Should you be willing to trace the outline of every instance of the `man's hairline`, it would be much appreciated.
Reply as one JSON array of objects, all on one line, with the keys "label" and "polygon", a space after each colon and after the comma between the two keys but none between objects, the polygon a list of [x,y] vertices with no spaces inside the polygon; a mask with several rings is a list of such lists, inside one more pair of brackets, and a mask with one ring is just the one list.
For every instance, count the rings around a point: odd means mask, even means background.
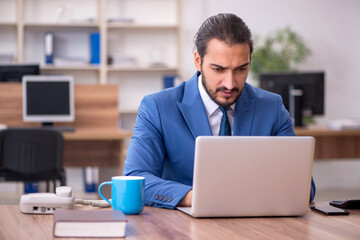
[{"label": "man's hairline", "polygon": [[249,47],[249,52],[250,58],[248,64],[249,62],[249,66],[251,65],[252,55],[251,50],[250,43],[245,41],[246,42],[236,43],[228,44],[227,42],[215,37],[214,37],[210,39],[209,39],[206,44],[204,54],[202,57],[197,49],[196,52],[199,54],[200,58],[200,65],[202,68],[203,64],[203,59],[207,52],[208,46],[208,44],[211,40],[216,39],[222,42],[231,47],[232,46],[233,46],[237,44],[242,44],[247,43],[247,44]]},{"label": "man's hairline", "polygon": [[203,57],[206,55],[208,47],[208,44],[211,40],[216,39],[226,44],[226,45],[231,47],[238,44],[242,44],[246,43],[248,45],[250,54],[250,62],[251,64],[251,59],[252,55],[250,43],[247,41],[235,43],[231,43],[231,42],[225,40],[225,41],[216,37],[213,37],[211,38],[206,42],[204,51],[204,55],[202,57],[200,54],[197,48],[196,50],[198,53],[200,57],[202,63],[203,59]]}]

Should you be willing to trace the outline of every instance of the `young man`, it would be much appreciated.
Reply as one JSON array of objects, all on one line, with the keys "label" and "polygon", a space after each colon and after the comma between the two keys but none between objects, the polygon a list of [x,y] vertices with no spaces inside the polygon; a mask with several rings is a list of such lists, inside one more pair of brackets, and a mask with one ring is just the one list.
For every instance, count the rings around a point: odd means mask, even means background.
[{"label": "young man", "polygon": [[[125,163],[124,175],[145,176],[145,204],[158,207],[171,208],[178,206],[191,206],[195,140],[197,136],[212,135],[257,136],[295,136],[288,111],[283,107],[281,96],[253,87],[245,82],[249,72],[253,47],[252,35],[248,27],[240,18],[233,14],[219,14],[209,18],[203,23],[195,37],[196,50],[194,54],[194,60],[195,66],[198,71],[191,79],[174,88],[169,89],[144,97],[139,108],[133,136],[130,144]],[[312,181],[310,201],[314,200],[315,186]]]}]

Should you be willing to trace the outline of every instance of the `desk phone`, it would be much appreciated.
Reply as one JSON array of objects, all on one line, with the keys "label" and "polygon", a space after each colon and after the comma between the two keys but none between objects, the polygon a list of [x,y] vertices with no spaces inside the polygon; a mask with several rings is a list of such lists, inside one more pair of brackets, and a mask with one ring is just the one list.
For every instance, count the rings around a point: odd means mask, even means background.
[{"label": "desk phone", "polygon": [[56,209],[65,209],[65,210],[74,208],[75,199],[71,196],[72,192],[71,188],[66,186],[56,187],[56,193],[40,193],[26,194],[21,197],[20,202],[20,209],[22,213],[43,214],[53,214]]}]

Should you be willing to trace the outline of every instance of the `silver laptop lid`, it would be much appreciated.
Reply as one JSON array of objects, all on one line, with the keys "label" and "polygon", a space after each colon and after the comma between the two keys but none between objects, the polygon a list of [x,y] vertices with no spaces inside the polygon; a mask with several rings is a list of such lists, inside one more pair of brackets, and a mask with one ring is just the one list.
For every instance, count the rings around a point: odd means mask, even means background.
[{"label": "silver laptop lid", "polygon": [[308,212],[315,141],[313,137],[238,137],[234,136],[228,137],[202,136],[196,139],[192,208],[192,215],[196,217],[258,216],[283,216],[302,215]]}]

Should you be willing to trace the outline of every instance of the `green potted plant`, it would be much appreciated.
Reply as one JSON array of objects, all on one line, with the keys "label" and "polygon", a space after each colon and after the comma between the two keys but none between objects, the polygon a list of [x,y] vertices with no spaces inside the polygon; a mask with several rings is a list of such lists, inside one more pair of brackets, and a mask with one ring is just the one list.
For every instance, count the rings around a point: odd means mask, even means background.
[{"label": "green potted plant", "polygon": [[255,37],[255,48],[254,52],[252,56],[251,73],[254,79],[257,80],[259,79],[259,74],[267,72],[283,72],[296,71],[296,65],[304,61],[311,53],[304,42],[302,37],[288,27],[286,27],[270,34],[262,40],[258,37]]}]

